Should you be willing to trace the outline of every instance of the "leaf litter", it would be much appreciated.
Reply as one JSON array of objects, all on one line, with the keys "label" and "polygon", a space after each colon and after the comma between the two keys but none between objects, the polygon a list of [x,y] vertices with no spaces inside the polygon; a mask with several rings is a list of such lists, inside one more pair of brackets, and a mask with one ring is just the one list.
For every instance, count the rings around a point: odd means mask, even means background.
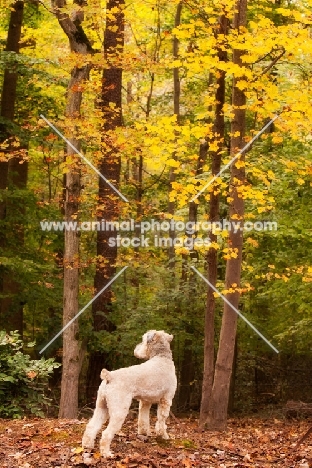
[{"label": "leaf litter", "polygon": [[227,432],[220,432],[199,431],[197,419],[186,419],[170,418],[169,425],[170,440],[164,440],[152,437],[137,436],[136,431],[136,420],[126,420],[121,431],[115,437],[112,443],[114,458],[104,459],[100,456],[98,438],[94,452],[82,450],[81,439],[87,420],[28,419],[20,420],[0,420],[0,452],[1,468],[84,468],[89,467],[104,468],[195,468],[255,468],[259,467],[312,468],[312,438],[309,421],[246,418],[229,420]]}]

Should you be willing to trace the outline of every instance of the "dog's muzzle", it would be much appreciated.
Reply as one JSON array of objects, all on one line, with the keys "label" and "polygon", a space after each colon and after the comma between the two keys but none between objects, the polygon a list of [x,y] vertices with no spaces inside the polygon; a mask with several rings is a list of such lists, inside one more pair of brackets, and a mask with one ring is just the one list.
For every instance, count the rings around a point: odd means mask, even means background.
[{"label": "dog's muzzle", "polygon": [[134,354],[134,356],[140,359],[145,359],[147,358],[146,353],[146,347],[142,342],[135,347]]}]

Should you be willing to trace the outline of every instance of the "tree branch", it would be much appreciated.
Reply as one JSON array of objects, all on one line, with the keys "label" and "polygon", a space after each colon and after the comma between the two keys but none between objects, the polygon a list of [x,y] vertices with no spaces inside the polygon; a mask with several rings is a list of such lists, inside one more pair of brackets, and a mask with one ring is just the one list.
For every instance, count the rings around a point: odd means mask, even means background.
[{"label": "tree branch", "polygon": [[66,4],[66,0],[52,0],[51,2],[54,14],[57,18],[61,27],[68,38],[70,43],[71,51],[79,53],[93,53],[94,51],[88,38],[81,25],[84,18],[83,11],[81,8],[81,2],[77,0],[73,3],[80,5],[79,6],[76,11],[73,11],[72,18],[66,13],[62,12],[61,10]]},{"label": "tree branch", "polygon": [[257,76],[259,77],[267,73],[278,61],[284,55],[286,51],[283,46],[281,53],[276,57],[275,58],[261,73],[261,74]]}]

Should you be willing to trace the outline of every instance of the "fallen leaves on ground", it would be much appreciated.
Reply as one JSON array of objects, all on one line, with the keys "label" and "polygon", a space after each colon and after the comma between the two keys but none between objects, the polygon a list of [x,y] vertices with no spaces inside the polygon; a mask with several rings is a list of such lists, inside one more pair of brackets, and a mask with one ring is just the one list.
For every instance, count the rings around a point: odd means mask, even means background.
[{"label": "fallen leaves on ground", "polygon": [[0,459],[2,468],[85,468],[89,467],[104,468],[172,468],[176,467],[185,468],[238,468],[259,467],[308,468],[312,467],[312,436],[307,437],[297,448],[296,443],[308,430],[311,425],[308,421],[287,421],[275,419],[233,419],[229,421],[228,430],[221,433],[198,430],[198,422],[194,419],[176,419],[170,419],[168,427],[172,438],[167,441],[152,437],[136,436],[136,420],[126,420],[120,433],[115,436],[111,448],[115,456],[109,459],[103,459],[98,451],[99,445],[97,440],[95,450],[91,453],[84,451],[81,447],[81,438],[87,421],[46,419],[18,420],[0,420]]}]

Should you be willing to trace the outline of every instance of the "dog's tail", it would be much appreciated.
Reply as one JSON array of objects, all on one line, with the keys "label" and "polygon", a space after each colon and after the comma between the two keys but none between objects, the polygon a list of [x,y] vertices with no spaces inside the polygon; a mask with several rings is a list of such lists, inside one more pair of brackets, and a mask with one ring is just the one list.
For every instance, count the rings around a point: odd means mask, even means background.
[{"label": "dog's tail", "polygon": [[100,376],[100,378],[108,383],[111,381],[111,374],[108,370],[104,369],[102,369]]}]

